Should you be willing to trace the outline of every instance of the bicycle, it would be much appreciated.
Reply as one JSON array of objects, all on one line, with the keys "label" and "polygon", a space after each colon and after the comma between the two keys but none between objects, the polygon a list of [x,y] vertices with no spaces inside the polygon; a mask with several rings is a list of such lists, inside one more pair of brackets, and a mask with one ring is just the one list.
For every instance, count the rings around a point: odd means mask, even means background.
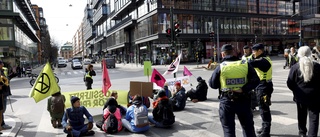
[{"label": "bicycle", "polygon": [[[31,80],[29,82],[31,86],[33,86],[35,82],[38,77],[38,74],[31,74]],[[59,79],[56,75],[58,74],[54,73],[55,79],[57,82],[58,83],[59,83]]]}]

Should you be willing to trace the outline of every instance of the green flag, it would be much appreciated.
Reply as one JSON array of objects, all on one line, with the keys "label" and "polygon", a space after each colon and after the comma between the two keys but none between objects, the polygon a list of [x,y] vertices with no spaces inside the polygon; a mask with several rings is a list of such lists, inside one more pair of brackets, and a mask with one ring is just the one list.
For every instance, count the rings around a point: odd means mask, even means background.
[{"label": "green flag", "polygon": [[60,91],[59,87],[56,80],[53,72],[52,71],[51,66],[48,61],[45,66],[40,73],[33,86],[30,92],[29,96],[34,98],[35,102],[37,103],[42,100]]},{"label": "green flag", "polygon": [[151,61],[144,61],[144,75],[146,76],[150,76],[152,74],[151,65]]}]

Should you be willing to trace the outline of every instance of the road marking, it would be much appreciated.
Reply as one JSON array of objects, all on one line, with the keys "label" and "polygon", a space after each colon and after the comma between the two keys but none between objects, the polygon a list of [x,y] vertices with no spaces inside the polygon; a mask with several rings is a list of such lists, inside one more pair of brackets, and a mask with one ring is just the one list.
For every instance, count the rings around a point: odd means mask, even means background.
[{"label": "road marking", "polygon": [[289,88],[285,87],[274,87],[273,86],[274,90],[279,90],[290,91]]},{"label": "road marking", "polygon": [[279,92],[277,92],[272,94],[276,94],[281,95],[283,96],[286,96],[293,97],[293,93],[289,93]]},{"label": "road marking", "polygon": [[61,75],[67,75],[65,73],[61,73]]},{"label": "road marking", "polygon": [[72,72],[75,74],[78,74],[78,72],[76,71]]},{"label": "road marking", "polygon": [[71,75],[71,72],[67,72],[68,75]]},{"label": "road marking", "polygon": [[272,115],[272,123],[275,122],[273,123],[277,123],[288,126],[289,125],[291,125],[294,124],[299,122],[295,119],[285,117],[276,115]]}]

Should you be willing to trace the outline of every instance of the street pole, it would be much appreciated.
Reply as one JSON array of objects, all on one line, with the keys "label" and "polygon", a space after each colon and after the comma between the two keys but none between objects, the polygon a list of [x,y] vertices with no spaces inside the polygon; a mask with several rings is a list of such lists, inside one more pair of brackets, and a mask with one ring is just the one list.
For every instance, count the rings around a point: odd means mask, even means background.
[{"label": "street pole", "polygon": [[299,47],[303,46],[302,43],[302,20],[300,18],[300,23],[299,27],[300,31],[299,42]]},{"label": "street pole", "polygon": [[218,63],[220,63],[220,49],[219,36],[219,19],[217,19],[217,53]]},{"label": "street pole", "polygon": [[[175,47],[174,31],[174,27],[173,16],[173,7],[170,7],[170,22],[171,26],[170,24],[171,28],[171,34],[170,32],[171,36],[171,44],[172,46],[171,47],[172,51]],[[173,59],[173,55],[170,56],[172,56],[171,59]],[[176,55],[177,53],[176,52],[178,51],[175,51]]]}]

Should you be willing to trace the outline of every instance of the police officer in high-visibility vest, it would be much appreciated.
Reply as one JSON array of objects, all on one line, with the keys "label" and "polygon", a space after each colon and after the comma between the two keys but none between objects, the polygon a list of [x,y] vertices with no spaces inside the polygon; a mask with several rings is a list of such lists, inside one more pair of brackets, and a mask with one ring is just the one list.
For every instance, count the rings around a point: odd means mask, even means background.
[{"label": "police officer in high-visibility vest", "polygon": [[93,65],[89,64],[86,69],[85,72],[86,72],[85,75],[85,82],[87,89],[87,90],[92,89],[93,80],[92,76],[96,76],[96,73],[93,69]]},{"label": "police officer in high-visibility vest", "polygon": [[248,64],[246,60],[241,60],[233,55],[233,47],[229,44],[225,44],[221,49],[221,53],[223,58],[222,62],[214,71],[209,81],[209,86],[214,89],[219,89],[219,94],[220,104],[219,111],[220,119],[223,129],[225,137],[235,137],[235,114],[237,114],[239,120],[242,126],[243,130],[243,137],[256,137],[254,129],[253,114],[251,113],[250,94],[249,92],[255,88],[259,83],[259,78],[256,73],[253,67]]},{"label": "police officer in high-visibility vest", "polygon": [[243,48],[244,55],[242,56],[242,60],[247,60],[251,58],[252,56],[252,52],[251,54],[250,47],[247,45],[246,44]]},{"label": "police officer in high-visibility vest", "polygon": [[255,69],[258,75],[260,80],[260,84],[255,89],[259,106],[260,113],[262,120],[262,128],[257,130],[258,136],[261,137],[270,137],[271,119],[270,107],[271,103],[271,95],[273,91],[272,74],[272,62],[270,58],[265,55],[264,50],[264,45],[260,44],[256,44],[252,47],[253,53],[253,59],[249,60],[249,64],[251,64]]}]

